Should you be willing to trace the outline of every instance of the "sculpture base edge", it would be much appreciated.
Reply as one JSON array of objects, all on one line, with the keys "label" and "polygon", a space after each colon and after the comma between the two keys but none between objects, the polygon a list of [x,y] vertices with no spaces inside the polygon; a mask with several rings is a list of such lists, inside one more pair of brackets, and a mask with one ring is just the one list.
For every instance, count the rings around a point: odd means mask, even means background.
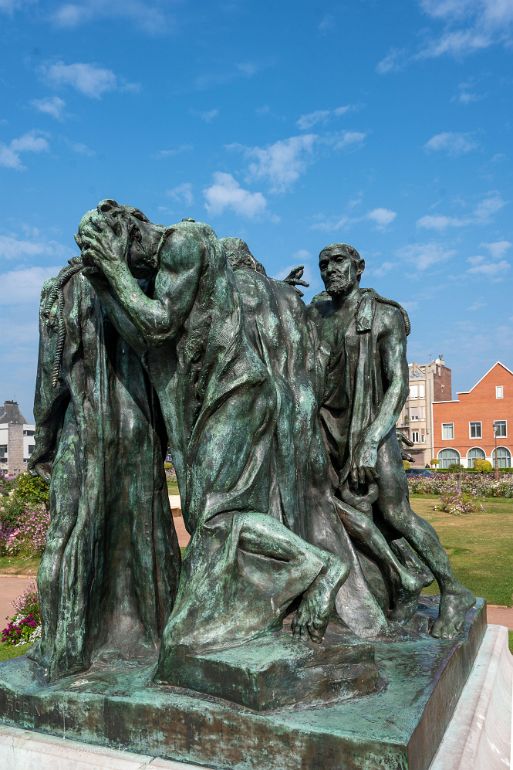
[{"label": "sculpture base edge", "polygon": [[[132,752],[224,769],[251,770],[300,770],[318,767],[328,770],[370,770],[378,766],[384,770],[427,770],[441,741],[475,661],[486,627],[486,605],[479,599],[475,608],[468,613],[464,631],[457,640],[437,640],[426,636],[413,640],[374,643],[376,662],[388,685],[380,691],[354,699],[299,709],[288,708],[264,714],[192,692],[150,685],[154,667],[111,666],[102,676],[79,675],[50,686],[43,686],[34,675],[34,665],[24,658],[0,664],[0,720],[9,725]],[[431,612],[436,615],[436,603],[431,601]]]}]

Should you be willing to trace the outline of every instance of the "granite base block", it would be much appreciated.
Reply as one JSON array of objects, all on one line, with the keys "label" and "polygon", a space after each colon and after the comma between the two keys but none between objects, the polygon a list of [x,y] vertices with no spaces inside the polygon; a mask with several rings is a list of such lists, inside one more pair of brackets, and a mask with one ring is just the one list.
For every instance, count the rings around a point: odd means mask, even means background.
[{"label": "granite base block", "polygon": [[429,770],[503,770],[513,766],[513,657],[508,648],[508,628],[489,624],[477,658],[441,744]]},{"label": "granite base block", "polygon": [[[150,686],[153,669],[140,667],[72,677],[48,688],[38,679],[34,664],[24,658],[0,664],[0,720],[9,725],[141,754],[228,770],[385,770],[427,770],[440,743],[476,658],[486,627],[486,608],[482,599],[468,614],[464,631],[457,640],[436,640],[426,635],[414,640],[374,643],[375,657],[380,672],[387,684],[383,690],[354,699],[299,709],[284,708],[270,713],[259,713],[225,701],[170,687]],[[436,606],[426,601],[428,614],[436,615]]]}]

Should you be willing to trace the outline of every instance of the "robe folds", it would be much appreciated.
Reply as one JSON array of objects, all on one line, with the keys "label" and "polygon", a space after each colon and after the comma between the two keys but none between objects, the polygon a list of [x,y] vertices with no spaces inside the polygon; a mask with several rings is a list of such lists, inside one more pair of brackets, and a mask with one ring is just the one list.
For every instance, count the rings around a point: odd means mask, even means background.
[{"label": "robe folds", "polygon": [[50,680],[86,669],[97,656],[134,656],[157,647],[176,594],[180,567],[180,553],[170,511],[163,462],[166,444],[160,409],[139,358],[113,328],[86,276],[77,271],[56,291],[58,279],[53,279],[44,286],[41,304],[39,358],[34,411],[36,422],[36,445],[30,464],[33,469],[48,464],[51,468],[50,499],[50,527],[38,577],[43,623],[42,640],[31,655],[44,666]]}]

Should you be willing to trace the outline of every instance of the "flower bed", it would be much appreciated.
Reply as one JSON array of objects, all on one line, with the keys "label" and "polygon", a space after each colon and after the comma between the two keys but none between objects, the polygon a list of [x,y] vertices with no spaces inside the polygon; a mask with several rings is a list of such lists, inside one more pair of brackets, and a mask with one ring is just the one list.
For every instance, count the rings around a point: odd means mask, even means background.
[{"label": "flower bed", "polygon": [[41,616],[37,588],[34,583],[18,598],[13,603],[16,614],[12,616],[6,627],[1,631],[1,642],[8,645],[17,646],[34,643],[41,635]]},{"label": "flower bed", "polygon": [[0,480],[0,556],[16,556],[20,554],[34,556],[40,555],[44,549],[46,534],[50,522],[48,507],[48,487],[43,480],[25,473],[12,480],[4,478]]},{"label": "flower bed", "polygon": [[476,497],[513,498],[513,480],[508,475],[497,480],[486,473],[481,475],[465,473],[457,474],[436,474],[432,478],[420,477],[408,477],[408,484],[410,492],[415,494],[452,495],[460,493]]}]

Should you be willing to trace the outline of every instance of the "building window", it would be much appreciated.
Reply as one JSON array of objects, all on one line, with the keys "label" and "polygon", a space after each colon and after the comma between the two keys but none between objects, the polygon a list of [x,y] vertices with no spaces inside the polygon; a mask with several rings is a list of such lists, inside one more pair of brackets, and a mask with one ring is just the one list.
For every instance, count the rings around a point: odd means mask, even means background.
[{"label": "building window", "polygon": [[0,445],[0,459],[4,459],[6,457],[7,451],[7,445]]},{"label": "building window", "polygon": [[23,431],[23,435],[28,436],[34,436],[35,432],[36,431],[28,429]]},{"label": "building window", "polygon": [[439,468],[446,469],[453,465],[460,465],[460,455],[456,450],[452,449],[444,449],[439,452],[438,456],[439,464]]},{"label": "building window", "polygon": [[486,459],[485,452],[480,448],[476,447],[469,450],[467,457],[467,468],[473,468],[474,466],[475,460],[482,459]]},{"label": "building window", "polygon": [[420,435],[419,431],[412,431],[412,441],[415,443],[420,443]]},{"label": "building window", "polygon": [[469,434],[470,438],[482,438],[482,426],[481,422],[469,422]]},{"label": "building window", "polygon": [[[509,450],[505,447],[497,447],[497,449],[492,453],[493,465],[497,462],[497,468],[507,468],[511,467],[511,454]],[[495,454],[497,458],[497,461],[495,461]]]},{"label": "building window", "polygon": [[494,423],[495,436],[499,437],[507,437],[507,420],[496,420]]},{"label": "building window", "polygon": [[496,399],[503,399],[504,395],[504,390],[503,386],[496,386]]},{"label": "building window", "polygon": [[410,391],[409,395],[410,399],[417,399],[418,397],[418,385],[413,385],[410,387]]},{"label": "building window", "polygon": [[442,439],[445,440],[449,440],[454,439],[454,424],[452,423],[442,423]]}]

